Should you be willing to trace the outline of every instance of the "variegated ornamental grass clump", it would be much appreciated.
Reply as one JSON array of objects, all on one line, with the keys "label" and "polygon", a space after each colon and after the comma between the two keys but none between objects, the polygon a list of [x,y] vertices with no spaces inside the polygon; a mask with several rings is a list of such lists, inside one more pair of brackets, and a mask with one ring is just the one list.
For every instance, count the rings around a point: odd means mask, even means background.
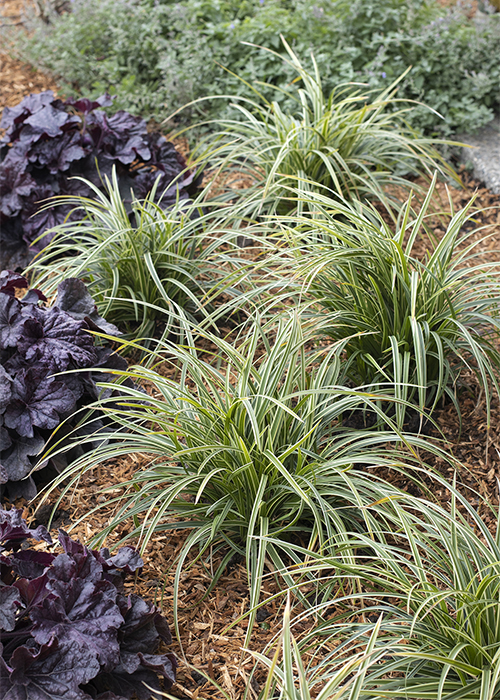
[{"label": "variegated ornamental grass clump", "polygon": [[[220,551],[222,558],[214,583],[234,553],[246,557],[253,606],[258,601],[264,564],[267,556],[278,570],[286,570],[280,542],[302,541],[321,551],[334,536],[340,537],[352,530],[376,530],[377,519],[390,521],[393,512],[392,499],[400,492],[365,470],[382,465],[402,466],[401,450],[395,448],[405,440],[415,447],[426,445],[417,437],[403,437],[375,403],[385,400],[383,395],[345,388],[342,346],[308,352],[309,339],[294,316],[278,326],[275,337],[256,326],[238,349],[215,336],[208,336],[224,369],[199,357],[195,349],[162,342],[160,352],[149,351],[150,364],[163,358],[179,368],[178,376],[137,365],[119,376],[147,381],[154,390],[147,396],[137,390],[124,388],[124,400],[108,408],[105,399],[99,406],[124,429],[118,438],[100,429],[101,447],[73,463],[58,483],[66,491],[78,484],[82,473],[109,458],[136,453],[151,454],[151,463],[124,484],[124,494],[110,501],[118,507],[111,523],[102,531],[102,538],[126,521],[134,524],[127,537],[141,538],[144,547],[156,533],[179,529],[191,532],[179,556],[175,587],[179,588],[181,571],[192,550],[205,557]],[[342,426],[342,417],[361,407],[384,425],[385,431],[352,431]],[[413,447],[407,462],[421,462]],[[347,547],[345,557],[351,560],[356,554]],[[273,545],[265,545],[265,537],[273,537]]]},{"label": "variegated ornamental grass clump", "polygon": [[[226,171],[230,169],[247,174],[254,183],[240,194],[246,203],[248,212],[254,215],[272,212],[284,213],[296,209],[300,210],[307,204],[299,197],[290,197],[289,188],[294,187],[307,197],[307,192],[330,191],[347,200],[366,200],[389,201],[387,185],[397,185],[407,190],[411,183],[402,175],[426,175],[429,180],[436,169],[447,177],[459,179],[435,147],[442,142],[423,136],[408,126],[405,119],[414,106],[411,102],[397,99],[397,89],[405,73],[384,91],[366,89],[366,85],[353,83],[339,84],[328,96],[324,93],[319,69],[312,55],[313,71],[308,72],[282,36],[289,58],[282,58],[297,75],[300,86],[294,95],[295,107],[282,109],[278,101],[269,102],[254,88],[257,97],[255,101],[241,98],[232,105],[238,114],[238,118],[217,120],[212,125],[216,132],[198,143],[193,153],[194,162],[209,162],[212,167]],[[227,194],[234,200],[233,191]]]},{"label": "variegated ornamental grass clump", "polygon": [[[206,190],[202,190],[195,199],[167,198],[157,179],[148,197],[138,199],[131,190],[131,201],[126,205],[117,172],[113,169],[111,179],[104,177],[107,191],[103,192],[90,182],[82,180],[83,187],[92,191],[93,198],[82,196],[63,196],[51,201],[50,206],[69,208],[77,218],[68,220],[51,230],[52,241],[35,259],[29,269],[45,294],[52,294],[61,280],[69,276],[85,280],[101,313],[112,318],[127,338],[147,340],[181,332],[184,322],[214,324],[218,317],[214,303],[223,292],[229,298],[236,295],[231,279],[238,269],[237,243],[239,214],[236,207],[228,208],[208,198]],[[221,304],[220,313],[225,315]]]},{"label": "variegated ornamental grass clump", "polygon": [[[481,497],[477,509],[453,486],[434,476],[436,486],[447,490],[450,496],[450,508],[423,499],[401,498],[398,505],[399,527],[373,537],[366,533],[351,535],[350,546],[366,552],[363,563],[352,567],[338,557],[334,546],[328,556],[307,552],[309,562],[301,573],[314,573],[318,583],[317,604],[294,619],[295,624],[308,619],[320,621],[297,642],[291,642],[296,671],[292,671],[289,646],[284,650],[282,666],[277,667],[264,657],[259,657],[270,668],[269,687],[278,690],[280,698],[308,698],[311,691],[321,694],[325,688],[335,688],[337,698],[381,700],[388,698],[399,700],[495,700],[500,692],[500,541],[497,512]],[[350,581],[361,582],[361,588],[353,593],[342,594]],[[294,687],[303,693],[294,695]],[[306,666],[299,659],[308,658]]]},{"label": "variegated ornamental grass clump", "polygon": [[[491,235],[474,226],[465,233],[465,226],[474,223],[473,200],[450,216],[444,235],[436,240],[427,224],[431,216],[430,207],[434,189],[432,184],[418,213],[413,211],[410,197],[393,229],[376,211],[311,192],[306,199],[312,213],[277,220],[285,243],[279,243],[274,266],[282,272],[274,283],[283,298],[291,298],[307,306],[307,315],[316,322],[317,333],[343,343],[349,362],[346,373],[355,385],[382,387],[404,402],[394,405],[396,420],[401,426],[407,418],[408,401],[430,415],[444,396],[461,412],[457,392],[463,375],[470,371],[475,375],[484,392],[489,422],[492,391],[499,393],[498,376],[500,357],[497,342],[500,331],[499,304],[500,300],[499,265],[494,258],[487,261],[480,257],[483,242]],[[415,249],[421,236],[426,236],[430,246],[423,257],[417,257]]]}]

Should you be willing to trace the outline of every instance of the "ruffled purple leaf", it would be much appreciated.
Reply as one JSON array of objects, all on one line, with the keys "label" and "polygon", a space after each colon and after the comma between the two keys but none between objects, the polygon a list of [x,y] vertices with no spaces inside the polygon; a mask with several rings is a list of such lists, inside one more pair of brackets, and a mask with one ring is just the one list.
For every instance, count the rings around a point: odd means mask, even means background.
[{"label": "ruffled purple leaf", "polygon": [[[10,477],[7,483],[9,497],[12,501],[16,501],[17,499],[22,498],[28,501],[32,500],[37,494],[37,487],[32,476],[25,475],[21,480],[12,480]],[[31,465],[32,470],[35,465]]]},{"label": "ruffled purple leaf", "polygon": [[18,589],[12,586],[0,586],[0,629],[9,632],[14,630],[16,622],[16,614],[20,604],[20,595]]},{"label": "ruffled purple leaf", "polygon": [[[0,416],[4,413],[12,397],[12,390],[13,380],[2,365],[0,365]],[[3,437],[0,437],[0,451],[7,448],[9,445],[3,445],[7,438]]]},{"label": "ruffled purple leaf", "polygon": [[22,313],[22,307],[18,299],[6,293],[0,293],[0,349],[12,348],[16,347],[22,334],[26,320]]},{"label": "ruffled purple leaf", "polygon": [[124,652],[122,655],[122,668],[126,669],[127,673],[134,674],[138,672],[143,672],[146,670],[153,671],[155,675],[161,675],[166,683],[166,687],[170,688],[175,681],[175,670],[177,666],[177,661],[174,655],[170,653],[159,655],[139,653],[135,655]]},{"label": "ruffled purple leaf", "polygon": [[109,323],[98,314],[96,305],[85,284],[79,278],[68,278],[59,285],[55,304],[58,308],[67,313],[74,319],[87,322],[90,320],[97,328],[110,335],[120,335],[119,331],[113,324]]},{"label": "ruffled purple leaf", "polygon": [[18,158],[13,153],[9,153],[5,159],[0,164],[0,215],[7,218],[14,217],[22,210],[24,198],[29,196],[38,185],[31,175],[26,169],[27,164],[24,159]]},{"label": "ruffled purple leaf", "polygon": [[90,100],[86,98],[76,99],[67,99],[66,104],[74,107],[77,111],[86,115],[90,112],[101,107],[112,106],[113,98],[107,93],[106,93],[95,100]]},{"label": "ruffled purple leaf", "polygon": [[53,377],[49,376],[46,369],[33,367],[26,370],[21,370],[16,376],[13,382],[12,393],[12,398],[5,411],[4,419],[5,425],[9,428],[16,429],[19,435],[30,438],[34,437],[34,427],[52,430],[60,423],[62,417],[70,413],[75,407],[74,395],[64,384]]},{"label": "ruffled purple leaf", "polygon": [[[117,590],[111,582],[102,579],[102,570],[90,552],[85,556],[91,567],[82,567],[67,554],[61,554],[56,558],[47,572],[47,588],[52,594],[51,598],[46,598],[42,605],[31,611],[31,618],[35,624],[32,633],[35,640],[41,644],[48,643],[51,638],[57,637],[62,645],[82,645],[93,653],[102,667],[108,670],[118,663],[120,655],[116,632],[123,623],[123,618],[116,602]],[[86,571],[88,576],[82,576]]]},{"label": "ruffled purple leaf", "polygon": [[136,696],[141,700],[151,700],[151,691],[147,686],[157,692],[161,692],[158,674],[163,677],[164,687],[168,690],[175,681],[175,670],[178,662],[173,654],[155,655],[146,655],[140,654],[134,655],[123,652],[122,657],[122,663],[115,668],[112,673],[101,673],[93,684],[101,685],[116,693],[124,694],[128,698]]},{"label": "ruffled purple leaf", "polygon": [[32,579],[36,580],[41,577],[45,569],[52,564],[55,555],[48,552],[27,549],[14,553],[9,556],[11,566],[14,572],[24,580]]},{"label": "ruffled purple leaf", "polygon": [[80,160],[90,153],[90,147],[82,147],[82,140],[80,132],[74,130],[61,134],[60,138],[43,140],[38,142],[29,150],[28,157],[29,162],[35,164],[39,167],[46,167],[51,174],[56,174],[60,171],[66,171],[74,161]]},{"label": "ruffled purple leaf", "polygon": [[28,291],[20,301],[22,305],[29,304],[34,304],[38,305],[40,301],[44,302],[48,301],[44,294],[38,289],[33,289],[28,290]]},{"label": "ruffled purple leaf", "polygon": [[141,136],[134,136],[118,147],[113,154],[113,158],[125,165],[129,165],[139,158],[143,160],[149,160],[152,155],[146,140]]},{"label": "ruffled purple leaf", "polygon": [[8,270],[4,270],[0,272],[0,292],[11,296],[15,296],[15,290],[21,288],[28,288],[28,283],[27,279],[18,273]]},{"label": "ruffled purple leaf", "polygon": [[[12,443],[12,439],[8,430],[2,425],[0,425],[0,452],[7,450],[11,447]],[[0,482],[1,484],[6,482]]]},{"label": "ruffled purple leaf", "polygon": [[94,554],[103,567],[104,572],[109,572],[114,573],[118,570],[128,574],[132,574],[141,569],[145,565],[137,550],[130,546],[123,546],[112,556],[107,548],[103,548]]},{"label": "ruffled purple leaf", "polygon": [[23,99],[19,104],[13,107],[5,107],[3,111],[0,123],[0,129],[5,129],[6,133],[0,143],[8,143],[18,138],[20,128],[26,118],[42,109],[54,101],[54,96],[53,91],[50,90],[39,93],[31,94]]},{"label": "ruffled purple leaf", "polygon": [[53,307],[48,310],[33,309],[31,318],[26,321],[22,335],[18,343],[18,350],[28,361],[38,363],[46,367],[61,371],[74,367],[84,368],[93,364],[96,359],[93,337],[86,331],[86,324],[81,321],[77,321],[57,307]]},{"label": "ruffled purple leaf", "polygon": [[[30,459],[39,454],[45,446],[45,439],[36,433],[32,438],[16,435],[10,447],[1,453],[0,462],[3,468],[8,475],[9,481],[10,497],[14,498],[22,496],[26,498],[32,498],[36,493],[36,489],[31,481],[24,478],[32,471],[34,465]],[[18,483],[18,487],[15,488],[15,497],[12,490],[14,482]]]},{"label": "ruffled purple leaf", "polygon": [[[125,599],[105,576],[119,567],[133,572],[141,562],[132,548],[126,547],[111,556],[105,548],[98,552],[87,548],[61,531],[60,540],[66,552],[55,557],[49,553],[26,549],[0,556],[4,584],[0,589],[0,625],[7,632],[13,632],[7,650],[0,645],[0,700],[98,700],[129,700],[133,697],[150,700],[152,694],[145,686],[160,690],[159,677],[163,677],[164,687],[169,689],[175,680],[176,658],[171,654],[155,654],[159,639],[171,640],[166,623],[154,607],[136,596]],[[17,542],[29,535],[41,533],[30,529],[21,517],[21,511],[0,511],[0,520],[17,529]],[[30,579],[31,574],[37,574],[43,566],[43,574]],[[27,575],[12,581],[19,571]],[[30,572],[22,569],[37,564]]]},{"label": "ruffled purple leaf", "polygon": [[25,246],[20,244],[23,240],[23,230],[20,215],[5,219],[0,215],[0,269],[24,269],[31,261],[31,257]]},{"label": "ruffled purple leaf", "polygon": [[96,146],[107,158],[118,161],[125,165],[129,165],[137,158],[144,160],[149,160],[152,154],[148,144],[146,122],[142,119],[122,110],[109,117],[102,111],[96,110],[88,115],[85,121],[85,127],[90,134]]},{"label": "ruffled purple leaf", "polygon": [[[142,568],[144,563],[138,552],[135,548],[128,546],[121,547],[113,556],[106,547],[99,550],[90,550],[78,541],[70,537],[64,530],[60,529],[58,535],[59,541],[65,553],[67,554],[75,561],[85,560],[86,557],[92,556],[101,568],[99,569],[106,573],[114,573],[119,570],[126,574],[131,574]],[[123,609],[127,609],[126,603]]]},{"label": "ruffled purple leaf", "polygon": [[[76,540],[74,552],[68,553],[64,553],[57,556],[53,563],[51,576],[53,580],[68,582],[76,578],[84,579],[94,582],[102,579],[102,566],[92,554],[91,550],[81,545]],[[63,545],[62,533],[65,531],[59,530],[59,542]],[[72,540],[67,535],[66,535],[67,540]]]},{"label": "ruffled purple leaf", "polygon": [[45,439],[39,435],[29,438],[16,435],[16,439],[12,441],[12,445],[1,455],[0,460],[2,465],[9,477],[9,493],[12,500],[22,497],[30,499],[36,496],[36,488],[32,479],[27,479],[28,474],[32,471],[34,466],[29,457],[34,457],[42,451],[45,445]]},{"label": "ruffled purple leaf", "polygon": [[161,170],[172,180],[183,170],[187,167],[186,159],[177,151],[173,143],[169,141],[162,135],[158,133],[151,133],[149,136],[153,156],[150,162]]},{"label": "ruffled purple leaf", "polygon": [[10,680],[10,676],[11,670],[8,666],[3,658],[3,646],[0,641],[0,700],[4,700],[7,694],[11,690],[12,686]]},{"label": "ruffled purple leaf", "polygon": [[[19,590],[23,605],[27,608],[38,605],[50,594],[46,587],[46,576],[43,574],[33,579],[22,578],[18,579],[13,585]],[[49,553],[42,553],[51,558],[51,562],[47,565],[48,567],[55,557],[56,556]]]},{"label": "ruffled purple leaf", "polygon": [[55,235],[53,228],[63,223],[67,215],[72,208],[68,205],[46,207],[46,200],[52,198],[56,193],[51,184],[44,184],[40,186],[26,198],[21,216],[23,228],[23,238],[27,245],[32,247],[33,252],[37,252],[50,242]]},{"label": "ruffled purple leaf", "polygon": [[60,529],[58,535],[59,542],[63,549],[65,554],[69,555],[69,561],[74,561],[75,558],[79,556],[88,556],[89,550],[77,540],[70,537],[64,530]]},{"label": "ruffled purple leaf", "polygon": [[120,630],[120,641],[122,650],[132,653],[142,652],[147,653],[156,650],[161,639],[169,645],[172,641],[171,635],[168,625],[158,609],[151,603],[132,593],[127,599],[120,595],[118,602],[124,622]]},{"label": "ruffled purple leaf", "polygon": [[22,511],[18,509],[14,508],[7,510],[0,508],[0,542],[4,547],[17,549],[25,539],[34,539],[38,541],[44,541],[52,545],[52,539],[49,533],[45,527],[41,525],[33,529],[28,526],[25,519],[22,518]]},{"label": "ruffled purple leaf", "polygon": [[[93,101],[87,99],[62,101],[55,98],[51,90],[37,95],[30,95],[14,108],[5,108],[1,122],[7,133],[0,141],[0,216],[2,220],[1,243],[2,252],[0,259],[3,265],[25,265],[31,259],[25,245],[30,245],[39,238],[31,252],[37,252],[50,242],[53,236],[51,229],[63,221],[69,210],[62,206],[63,211],[59,214],[52,208],[34,217],[41,207],[40,202],[50,196],[64,194],[65,190],[76,188],[75,194],[94,197],[81,181],[76,183],[71,178],[75,175],[83,176],[102,190],[103,184],[100,176],[110,176],[113,165],[117,166],[120,186],[127,194],[132,182],[138,196],[146,196],[156,178],[152,173],[160,173],[160,190],[166,192],[161,205],[168,208],[179,194],[181,200],[196,190],[192,173],[188,173],[170,190],[172,180],[187,166],[172,144],[159,134],[149,134],[144,120],[121,110],[109,116],[100,108],[111,105],[111,98],[107,94]],[[147,172],[141,164],[151,166]]]},{"label": "ruffled purple leaf", "polygon": [[60,135],[69,129],[80,124],[82,120],[75,114],[71,114],[63,109],[57,109],[51,104],[47,104],[24,120],[24,124],[31,126],[30,135],[37,134],[41,137],[53,138]]},{"label": "ruffled purple leaf", "polygon": [[80,684],[86,683],[99,672],[99,664],[90,651],[75,644],[69,647],[62,648],[56,639],[49,644],[43,645],[38,649],[25,646],[18,647],[13,653],[10,662],[13,669],[10,679],[12,688],[6,696],[6,700],[90,700],[90,696],[79,688]]}]

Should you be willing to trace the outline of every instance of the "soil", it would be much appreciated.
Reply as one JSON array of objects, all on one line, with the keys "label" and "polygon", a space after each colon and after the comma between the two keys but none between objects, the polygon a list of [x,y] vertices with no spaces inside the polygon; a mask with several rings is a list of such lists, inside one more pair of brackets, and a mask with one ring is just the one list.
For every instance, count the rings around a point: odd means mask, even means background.
[{"label": "soil", "polygon": [[[0,51],[0,110],[7,106],[13,106],[19,102],[26,96],[33,92],[40,92],[51,89],[58,96],[58,87],[53,79],[19,60],[14,58],[4,51]],[[2,0],[0,8],[0,28],[7,25],[17,24],[21,21],[24,5],[23,0]]]},{"label": "soil", "polygon": [[[255,698],[266,674],[258,669],[250,684],[249,676],[255,662],[242,648],[247,622],[239,619],[249,605],[246,570],[243,562],[231,561],[212,592],[206,594],[218,562],[215,556],[213,561],[191,563],[181,578],[178,637],[172,646],[180,661],[177,683],[172,692],[179,698],[222,700],[223,695],[201,675],[200,671],[216,680],[232,700],[240,699],[249,683],[249,698]],[[452,453],[463,466],[458,475],[460,488],[477,504],[480,495],[498,505],[497,480],[500,476],[500,405],[495,397],[492,402],[491,423],[487,425],[485,403],[477,384],[471,377],[468,389],[463,390],[460,399],[463,425],[461,431],[457,416],[452,407],[446,406],[437,411],[435,417]],[[53,535],[59,526],[86,542],[104,528],[114,509],[101,489],[114,489],[110,496],[117,495],[116,484],[125,481],[148,462],[146,456],[131,455],[126,458],[109,463],[84,476],[73,493],[59,504],[52,527]],[[172,622],[174,586],[174,562],[185,539],[180,530],[154,538],[144,554],[145,565],[137,579],[129,583],[129,588],[160,605],[168,620]],[[475,195],[476,222],[493,235],[482,246],[482,260],[489,262],[500,259],[500,199],[462,170],[463,189],[448,188],[438,183],[435,204],[436,211],[450,209],[450,201],[459,209]],[[15,105],[28,93],[49,89],[57,92],[58,86],[48,77],[17,60],[1,54],[0,107]],[[280,589],[281,581],[269,569],[260,599],[265,603],[252,634],[250,649],[261,652],[280,630],[285,601],[279,598],[266,603]],[[30,520],[46,523],[52,509],[46,504],[34,514],[41,500],[30,503],[16,502]],[[22,3],[17,0],[3,0],[2,9],[3,20],[17,21]],[[397,472],[380,474],[403,489],[413,490],[412,483]],[[445,462],[428,456],[429,463],[450,479],[452,470]],[[432,225],[436,236],[444,231],[442,219],[436,215]],[[445,505],[449,502],[449,493],[435,489],[434,496]],[[418,253],[423,256],[429,247],[429,241],[423,237],[418,244]],[[109,538],[107,544],[111,545],[127,533],[123,527]],[[298,635],[306,630],[306,622],[294,629]],[[50,505],[56,504],[55,493],[50,499]],[[301,612],[298,605],[293,613]]]}]

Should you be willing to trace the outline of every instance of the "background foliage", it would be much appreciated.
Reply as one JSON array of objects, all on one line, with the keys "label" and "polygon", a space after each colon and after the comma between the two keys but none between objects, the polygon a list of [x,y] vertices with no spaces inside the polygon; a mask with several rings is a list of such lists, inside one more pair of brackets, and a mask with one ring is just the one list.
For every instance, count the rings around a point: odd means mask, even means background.
[{"label": "background foliage", "polygon": [[[429,111],[418,107],[413,117],[413,126],[443,133],[476,128],[490,120],[500,101],[500,16],[483,12],[469,20],[466,7],[459,6],[445,10],[432,0],[388,0],[382,4],[372,0],[349,2],[342,0],[274,0],[215,2],[190,0],[180,3],[157,0],[74,0],[71,13],[62,14],[49,25],[36,18],[31,19],[32,38],[17,36],[17,51],[66,82],[71,92],[78,88],[96,95],[109,88],[118,94],[113,109],[124,108],[149,116],[162,117],[191,100],[207,95],[252,94],[247,86],[221,67],[225,67],[247,81],[262,80],[286,91],[277,98],[284,101],[295,74],[277,57],[241,43],[250,42],[283,52],[278,34],[282,33],[303,62],[313,50],[328,92],[341,81],[367,81],[371,87],[386,87],[409,66],[414,66],[400,92],[399,96],[422,101],[443,114],[445,123]],[[216,100],[194,107],[194,112],[214,116],[227,115],[227,102]],[[266,97],[276,99],[275,91],[267,87]],[[193,117],[189,109],[183,118]]]}]

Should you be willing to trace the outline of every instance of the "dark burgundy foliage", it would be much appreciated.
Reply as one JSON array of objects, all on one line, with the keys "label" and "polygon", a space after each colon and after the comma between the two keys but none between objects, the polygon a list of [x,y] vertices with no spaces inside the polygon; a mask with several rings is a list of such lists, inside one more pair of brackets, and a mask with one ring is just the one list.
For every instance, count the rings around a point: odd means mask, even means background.
[{"label": "dark burgundy foliage", "polygon": [[158,654],[160,642],[171,643],[171,637],[167,622],[155,606],[136,595],[123,596],[124,577],[142,568],[143,561],[132,547],[121,548],[112,557],[107,549],[91,550],[60,531],[59,539],[64,552],[58,555],[28,548],[18,551],[20,544],[29,538],[51,541],[45,528],[30,529],[17,509],[0,510],[0,628],[2,639],[0,646],[0,700],[129,700],[134,697],[149,699],[152,693],[145,686],[161,691],[159,678],[163,678],[163,688],[168,690],[175,681],[176,660],[173,654]]},{"label": "dark burgundy foliage", "polygon": [[14,510],[6,511],[0,508],[0,535],[1,551],[9,549],[18,550],[24,541],[31,538],[52,544],[52,539],[49,533],[44,526],[40,525],[35,529],[30,529],[21,515],[21,511]]},{"label": "dark burgundy foliage", "polygon": [[[67,279],[59,287],[57,297],[52,307],[44,306],[45,298],[38,290],[30,289],[21,300],[15,296],[16,289],[27,289],[27,281],[15,272],[5,271],[0,274],[0,483],[2,491],[7,490],[11,499],[21,495],[30,498],[36,494],[36,485],[30,473],[37,462],[37,457],[47,444],[53,431],[64,422],[58,431],[57,439],[63,438],[78,426],[79,411],[97,399],[102,391],[95,382],[110,380],[111,376],[105,369],[125,369],[127,363],[108,347],[97,345],[94,336],[88,331],[98,331],[117,336],[118,330],[99,316],[92,298],[81,280]],[[66,456],[60,455],[39,465],[50,469],[45,473],[49,478],[66,466],[72,455],[70,450]],[[109,388],[103,395],[108,397],[117,392]],[[92,430],[100,427],[97,417]]]},{"label": "dark burgundy foliage", "polygon": [[121,189],[125,199],[130,197],[131,187],[139,198],[144,198],[158,178],[157,200],[164,206],[170,206],[177,197],[187,198],[197,185],[193,173],[186,172],[178,178],[187,165],[171,143],[158,133],[148,133],[144,120],[121,110],[109,117],[102,108],[111,106],[111,99],[106,95],[93,102],[87,99],[60,101],[49,91],[28,96],[13,108],[5,107],[0,125],[6,132],[0,143],[0,268],[24,267],[35,253],[49,243],[54,234],[51,230],[67,218],[77,218],[70,205],[44,207],[45,200],[58,195],[94,196],[92,190],[79,180],[70,179],[76,176],[85,178],[103,190],[102,176],[111,175],[112,167],[116,167]]}]

